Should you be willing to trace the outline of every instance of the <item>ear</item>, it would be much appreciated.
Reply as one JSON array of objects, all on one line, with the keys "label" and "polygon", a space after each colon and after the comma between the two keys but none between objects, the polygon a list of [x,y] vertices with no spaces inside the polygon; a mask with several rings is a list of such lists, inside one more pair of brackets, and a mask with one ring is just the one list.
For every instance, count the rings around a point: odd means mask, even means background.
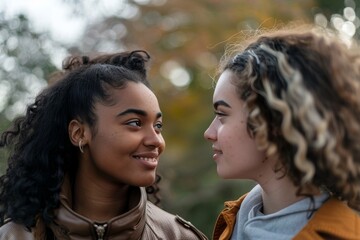
[{"label": "ear", "polygon": [[68,126],[68,130],[69,138],[71,142],[74,146],[79,146],[80,139],[81,141],[82,139],[82,143],[85,144],[87,140],[88,139],[85,139],[85,125],[78,120],[74,119],[72,120],[71,120]]}]

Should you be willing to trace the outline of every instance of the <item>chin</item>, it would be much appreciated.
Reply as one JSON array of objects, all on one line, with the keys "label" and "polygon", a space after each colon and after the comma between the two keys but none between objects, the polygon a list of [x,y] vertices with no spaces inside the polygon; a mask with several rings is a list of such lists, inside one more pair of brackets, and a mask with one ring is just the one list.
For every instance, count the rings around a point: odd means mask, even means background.
[{"label": "chin", "polygon": [[230,173],[225,171],[221,171],[220,169],[217,169],[217,174],[220,178],[225,179],[233,179],[237,178],[235,177],[231,174]]},{"label": "chin", "polygon": [[156,180],[155,176],[153,176],[148,178],[147,178],[142,181],[137,184],[139,187],[146,187],[150,186],[155,183],[155,178]]}]

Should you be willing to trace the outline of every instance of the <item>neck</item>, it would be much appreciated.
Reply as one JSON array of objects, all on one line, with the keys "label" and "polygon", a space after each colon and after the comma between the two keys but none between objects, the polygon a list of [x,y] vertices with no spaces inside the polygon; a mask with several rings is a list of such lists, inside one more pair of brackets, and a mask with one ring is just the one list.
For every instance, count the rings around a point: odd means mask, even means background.
[{"label": "neck", "polygon": [[86,217],[94,221],[99,222],[105,222],[125,212],[129,209],[129,185],[117,186],[105,186],[97,183],[89,179],[78,176],[75,182],[73,192],[73,210],[81,215]]},{"label": "neck", "polygon": [[[274,213],[295,203],[307,197],[303,195],[299,196],[298,197],[297,192],[299,188],[293,184],[289,177],[285,175],[283,171],[278,171],[274,172],[274,166],[276,166],[276,159],[270,158],[264,163],[268,165],[264,167],[262,172],[258,176],[255,180],[262,188],[263,210],[263,214],[269,214]],[[319,190],[315,188],[309,188],[307,192],[310,194],[315,195],[319,194]]]},{"label": "neck", "polygon": [[295,203],[305,198],[305,196],[297,196],[297,187],[293,185],[293,184],[288,177],[285,177],[280,179],[276,178],[271,181],[261,185],[263,192],[262,191],[263,207],[263,214],[269,214],[274,213]]}]

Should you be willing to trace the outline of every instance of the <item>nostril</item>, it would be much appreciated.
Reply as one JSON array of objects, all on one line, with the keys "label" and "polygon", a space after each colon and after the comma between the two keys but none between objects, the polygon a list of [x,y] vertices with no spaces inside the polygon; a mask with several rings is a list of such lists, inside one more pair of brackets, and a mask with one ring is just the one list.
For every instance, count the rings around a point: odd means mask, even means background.
[{"label": "nostril", "polygon": [[212,141],[214,138],[215,137],[211,134],[210,133],[208,128],[204,133],[204,138],[207,140]]}]

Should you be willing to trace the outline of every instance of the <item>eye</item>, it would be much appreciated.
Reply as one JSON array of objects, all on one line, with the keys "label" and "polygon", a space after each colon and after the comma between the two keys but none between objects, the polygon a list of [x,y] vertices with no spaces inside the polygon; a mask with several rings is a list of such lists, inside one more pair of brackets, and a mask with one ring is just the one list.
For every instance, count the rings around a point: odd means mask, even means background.
[{"label": "eye", "polygon": [[163,124],[160,122],[159,122],[155,124],[154,127],[155,128],[157,132],[161,132],[163,128]]},{"label": "eye", "polygon": [[217,111],[215,111],[214,114],[219,117],[226,116],[227,116],[227,115],[221,112]]},{"label": "eye", "polygon": [[141,121],[139,120],[131,120],[133,121],[129,121],[125,124],[127,125],[137,127],[141,127]]},{"label": "eye", "polygon": [[219,122],[224,123],[226,116],[228,116],[228,115],[220,111],[216,111],[214,112],[215,114],[215,120],[216,118]]}]

